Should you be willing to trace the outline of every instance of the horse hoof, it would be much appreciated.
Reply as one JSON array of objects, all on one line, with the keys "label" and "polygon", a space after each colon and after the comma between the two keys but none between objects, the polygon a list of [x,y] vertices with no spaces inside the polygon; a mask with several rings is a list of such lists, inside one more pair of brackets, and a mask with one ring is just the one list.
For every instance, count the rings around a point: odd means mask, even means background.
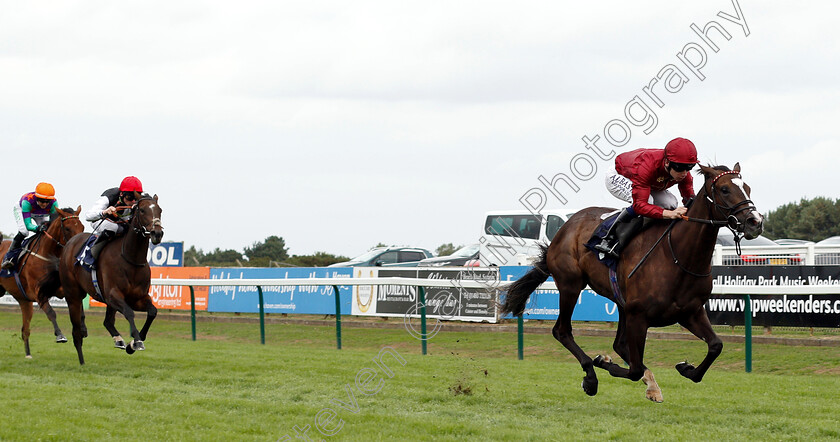
[{"label": "horse hoof", "polygon": [[691,374],[696,368],[687,361],[683,361],[675,365],[676,370],[683,376],[687,378],[691,379]]},{"label": "horse hoof", "polygon": [[32,356],[31,355],[27,355],[26,354],[25,359],[32,359]]},{"label": "horse hoof", "polygon": [[67,338],[63,335],[58,335],[56,338],[56,343],[66,343],[68,342]]},{"label": "horse hoof", "polygon": [[145,350],[145,347],[143,341],[134,341],[132,345],[133,346],[135,351],[141,351]]},{"label": "horse hoof", "polygon": [[586,380],[588,379],[586,377],[582,382],[581,386],[586,394],[590,396],[594,396],[597,394],[598,386],[597,378],[594,382]]},{"label": "horse hoof", "polygon": [[130,343],[125,348],[126,353],[130,355],[134,353],[135,351],[135,349],[133,347],[134,341],[133,341]]},{"label": "horse hoof", "polygon": [[124,350],[125,348],[126,350],[126,344],[124,340],[117,340],[119,341],[115,341],[114,344],[115,348]]}]

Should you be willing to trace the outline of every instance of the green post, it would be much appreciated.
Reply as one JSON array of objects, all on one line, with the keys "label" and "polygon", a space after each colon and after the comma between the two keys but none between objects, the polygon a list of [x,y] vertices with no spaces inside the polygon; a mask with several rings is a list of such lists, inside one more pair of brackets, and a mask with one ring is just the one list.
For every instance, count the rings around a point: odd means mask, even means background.
[{"label": "green post", "polygon": [[750,295],[744,295],[745,301],[745,370],[748,374],[752,369],[752,348],[751,344],[752,332],[752,323],[751,302]]},{"label": "green post", "polygon": [[259,298],[259,308],[260,326],[261,340],[261,344],[265,344],[265,331],[264,308],[264,302],[263,293],[261,287],[257,286]]},{"label": "green post", "polygon": [[337,349],[341,350],[341,315],[340,300],[339,289],[337,285],[333,285],[335,297],[335,304],[336,326],[336,333]]},{"label": "green post", "polygon": [[189,285],[190,292],[191,314],[192,341],[196,341],[196,317],[195,302],[194,287]]},{"label": "green post", "polygon": [[518,351],[518,359],[523,360],[524,341],[523,332],[523,315],[521,314],[517,317],[517,321]]},{"label": "green post", "polygon": [[425,355],[427,354],[427,336],[426,319],[426,315],[425,292],[424,287],[420,286],[419,289],[419,295],[421,319],[421,336],[422,354]]}]

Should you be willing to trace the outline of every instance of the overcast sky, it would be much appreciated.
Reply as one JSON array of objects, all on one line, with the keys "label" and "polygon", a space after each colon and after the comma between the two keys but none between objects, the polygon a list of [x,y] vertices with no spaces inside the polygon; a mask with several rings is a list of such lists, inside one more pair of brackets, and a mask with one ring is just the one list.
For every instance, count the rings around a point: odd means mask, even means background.
[{"label": "overcast sky", "polygon": [[[603,175],[612,164],[586,149],[582,137],[600,135],[599,148],[618,153],[642,147],[661,147],[677,135],[695,141],[702,162],[732,166],[737,161],[762,213],[804,197],[840,197],[837,169],[840,158],[840,38],[835,28],[840,9],[836,2],[738,2],[746,27],[725,18],[738,16],[731,0],[696,2],[430,1],[418,2],[372,1],[242,2],[204,1],[77,1],[33,2],[3,1],[0,17],[0,134],[2,171],[0,230],[7,234],[16,230],[11,207],[40,181],[54,183],[61,206],[89,208],[105,188],[116,186],[125,175],[137,175],[148,192],[159,194],[166,241],[180,241],[207,251],[217,247],[240,250],[273,234],[283,237],[292,255],[325,251],[354,257],[379,242],[434,248],[443,243],[465,244],[477,241],[486,210],[521,209],[520,196],[559,173],[570,174],[570,159],[585,152],[595,159],[592,179],[578,180],[579,192],[566,191],[567,205],[549,197],[546,209],[622,204],[604,190]],[[656,115],[656,128],[630,126],[630,141],[617,148],[604,140],[604,127],[615,118],[629,123],[624,108],[637,94]],[[661,108],[643,90],[668,64],[678,67],[688,80],[674,93],[654,84]],[[701,81],[677,56],[688,43],[697,43],[707,53]],[[728,41],[714,29],[708,33],[720,50],[714,53],[689,26],[703,27],[715,20],[732,36]],[[698,52],[687,52],[687,61],[699,64]]]}]

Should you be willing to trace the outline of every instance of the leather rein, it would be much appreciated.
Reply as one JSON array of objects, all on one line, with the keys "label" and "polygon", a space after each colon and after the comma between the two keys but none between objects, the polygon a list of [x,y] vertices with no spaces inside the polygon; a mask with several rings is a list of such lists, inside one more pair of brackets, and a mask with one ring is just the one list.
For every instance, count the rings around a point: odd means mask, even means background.
[{"label": "leather rein", "polygon": [[[735,240],[737,254],[741,255],[740,240],[743,238],[745,225],[737,219],[737,215],[744,211],[757,210],[752,200],[747,198],[736,204],[729,206],[722,205],[717,202],[715,182],[724,175],[736,175],[737,179],[742,177],[738,171],[725,171],[714,177],[711,182],[711,192],[707,191],[704,183],[705,199],[713,205],[711,206],[726,218],[722,220],[711,219],[714,214],[710,208],[710,218],[693,218],[682,215],[681,220],[712,225],[720,227],[726,226],[733,233]],[[708,272],[703,274],[694,272],[682,265],[677,257],[672,243],[671,234],[671,228],[667,229],[668,243],[674,263],[684,272],[696,277],[708,277],[711,273],[711,265]]]},{"label": "leather rein", "polygon": [[[128,222],[135,234],[144,238],[149,238],[156,227],[161,227],[163,229],[160,218],[153,218],[150,223],[150,226],[142,225],[137,226],[139,219],[134,213],[140,201],[145,200],[153,200],[149,197],[142,197],[131,207],[132,215],[131,221]],[[125,241],[123,241],[121,248],[121,257],[128,263],[134,266],[139,267],[147,266],[148,262],[137,263],[128,258],[125,252]]]},{"label": "leather rein", "polygon": [[[675,218],[651,248],[628,275],[628,280],[637,271],[666,235],[668,239],[668,244],[674,263],[683,271],[695,277],[708,277],[711,273],[711,265],[708,273],[702,274],[691,271],[683,266],[677,257],[672,243],[671,234],[672,229],[678,220],[707,224],[720,227],[725,226],[734,233],[736,245],[736,251],[740,256],[740,241],[743,236],[744,224],[737,219],[736,215],[747,210],[757,210],[752,200],[746,199],[732,206],[718,204],[715,184],[723,175],[736,175],[740,178],[740,173],[736,171],[724,171],[714,177],[711,181],[711,192],[707,190],[705,182],[703,188],[706,200],[712,204],[709,211],[709,218],[694,218],[683,215],[679,220]],[[726,220],[718,220],[713,218],[714,214],[713,208],[724,216]]]},{"label": "leather rein", "polygon": [[[42,232],[43,236],[51,240],[59,247],[63,248],[68,240],[65,237],[63,225],[66,220],[71,219],[76,219],[80,218],[76,215],[71,215],[73,216],[61,217],[60,220],[62,224],[61,233],[61,240],[57,239],[51,235],[46,231]],[[51,258],[43,256],[35,252],[35,250],[29,248],[25,248],[27,254],[35,257],[42,260],[50,262]],[[40,239],[39,239],[31,245],[33,248],[40,243]]]}]

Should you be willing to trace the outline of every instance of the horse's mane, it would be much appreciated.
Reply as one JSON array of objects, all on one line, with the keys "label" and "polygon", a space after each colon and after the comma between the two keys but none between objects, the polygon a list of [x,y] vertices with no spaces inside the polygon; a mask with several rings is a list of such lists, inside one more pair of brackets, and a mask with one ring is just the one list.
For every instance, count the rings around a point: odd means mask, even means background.
[{"label": "horse's mane", "polygon": [[[75,213],[75,209],[68,207],[64,208],[58,209],[64,212]],[[50,221],[53,221],[59,217],[60,215],[57,211],[56,213],[52,213],[50,216]]]},{"label": "horse's mane", "polygon": [[[709,165],[705,167],[707,167],[722,172],[730,171],[732,170],[728,167],[724,165],[719,165],[711,166],[713,165]],[[699,170],[695,173],[698,175],[703,175],[703,170]]]}]

